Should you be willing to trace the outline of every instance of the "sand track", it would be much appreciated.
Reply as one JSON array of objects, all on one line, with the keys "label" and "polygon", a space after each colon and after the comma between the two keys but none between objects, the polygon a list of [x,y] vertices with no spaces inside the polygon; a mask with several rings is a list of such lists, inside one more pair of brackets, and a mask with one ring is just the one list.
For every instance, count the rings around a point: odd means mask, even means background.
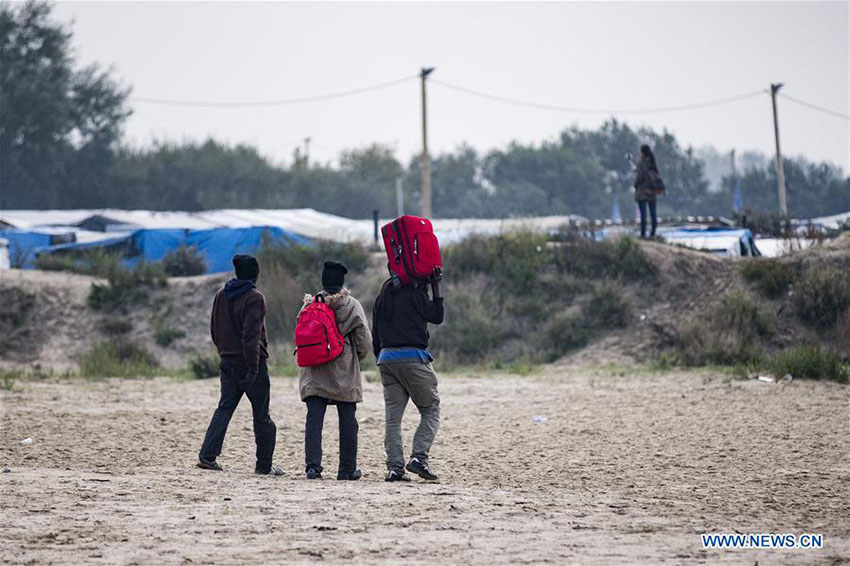
[{"label": "sand track", "polygon": [[[301,563],[312,562],[399,563],[402,559],[436,563],[751,563],[836,564],[850,557],[850,481],[848,415],[849,388],[837,384],[795,381],[786,385],[728,381],[709,373],[652,374],[552,367],[533,377],[442,377],[443,422],[432,456],[443,483],[386,484],[382,480],[382,399],[379,385],[367,382],[360,410],[360,464],[366,475],[360,483],[302,480],[304,406],[298,401],[294,379],[278,378],[272,380],[272,414],[278,425],[277,462],[287,470],[284,479],[255,478],[249,404],[244,400],[233,419],[222,458],[225,474],[193,469],[198,446],[217,398],[217,381],[132,380],[25,382],[1,396],[0,467],[11,470],[0,475],[0,563]],[[699,532],[823,532],[827,547],[817,551],[702,550]],[[337,426],[331,410],[325,428],[325,476],[335,478]],[[405,435],[409,442],[416,414],[409,409]],[[534,415],[547,416],[547,423],[533,423]],[[18,443],[27,436],[35,439],[31,446]]]}]

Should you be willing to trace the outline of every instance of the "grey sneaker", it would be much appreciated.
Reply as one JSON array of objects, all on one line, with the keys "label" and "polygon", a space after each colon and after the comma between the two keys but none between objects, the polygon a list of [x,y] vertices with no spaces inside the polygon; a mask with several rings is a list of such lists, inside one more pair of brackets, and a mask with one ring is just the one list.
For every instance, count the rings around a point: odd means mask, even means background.
[{"label": "grey sneaker", "polygon": [[422,462],[417,457],[411,458],[406,467],[407,471],[418,475],[422,478],[431,481],[437,481],[439,478],[430,468],[427,462]]},{"label": "grey sneaker", "polygon": [[410,482],[411,480],[410,476],[409,476],[402,471],[388,470],[385,480],[387,482]]},{"label": "grey sneaker", "polygon": [[343,480],[354,481],[359,480],[362,476],[362,471],[359,469],[355,469],[355,471],[350,473],[338,473],[337,480]]},{"label": "grey sneaker", "polygon": [[314,468],[309,468],[306,472],[306,479],[311,480],[322,479],[322,477],[321,472],[317,470]]},{"label": "grey sneaker", "polygon": [[283,472],[282,468],[272,465],[269,470],[265,470],[255,469],[255,473],[258,475],[266,475],[278,477],[279,476],[283,476],[284,472]]}]

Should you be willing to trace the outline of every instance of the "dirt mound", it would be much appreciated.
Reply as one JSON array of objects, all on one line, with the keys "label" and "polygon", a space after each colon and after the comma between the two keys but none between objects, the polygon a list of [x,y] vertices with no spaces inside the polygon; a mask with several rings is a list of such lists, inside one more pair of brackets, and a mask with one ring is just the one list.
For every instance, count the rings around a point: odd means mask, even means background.
[{"label": "dirt mound", "polygon": [[[657,277],[647,282],[630,283],[625,287],[631,298],[635,316],[627,328],[605,334],[581,350],[569,354],[558,361],[559,365],[585,365],[589,363],[613,363],[623,365],[649,362],[665,351],[681,343],[682,334],[691,330],[716,326],[718,306],[726,296],[741,293],[748,297],[775,322],[774,332],[764,346],[770,351],[802,343],[833,343],[835,336],[817,330],[801,322],[795,307],[795,288],[791,287],[779,297],[768,298],[743,277],[741,271],[742,263],[753,260],[745,258],[725,258],[689,249],[652,242],[642,242],[641,246],[650,263],[657,268]],[[842,239],[772,260],[790,268],[800,275],[818,269],[833,269],[850,274],[850,240]]]},{"label": "dirt mound", "polygon": [[[92,283],[104,283],[97,278],[69,273],[32,270],[11,270],[3,272],[0,278],[0,317],[4,338],[0,344],[0,364],[33,366],[62,370],[75,368],[81,356],[99,341],[124,340],[139,343],[151,352],[163,367],[184,366],[187,356],[210,350],[206,320],[213,291],[222,283],[223,276],[206,276],[170,279],[168,288],[153,291],[144,302],[119,305],[115,310],[103,311],[93,309],[86,303]],[[166,335],[170,341],[167,345],[160,344]]]},{"label": "dirt mound", "polygon": [[[165,368],[183,367],[190,356],[212,352],[207,325],[212,296],[228,275],[224,274],[170,279],[167,288],[151,290],[144,300],[123,304],[113,311],[96,310],[87,304],[89,291],[96,278],[66,273],[10,270],[0,276],[0,365],[39,365],[63,370],[75,368],[81,356],[100,341],[125,340],[142,345]],[[587,346],[572,351],[556,363],[563,365],[611,364],[626,365],[646,363],[681,343],[683,333],[716,326],[718,304],[727,296],[740,291],[767,313],[776,327],[765,346],[771,351],[800,343],[824,343],[835,339],[801,322],[796,306],[793,287],[774,299],[765,296],[741,275],[742,262],[753,260],[723,258],[685,248],[653,242],[640,242],[640,250],[656,275],[621,282],[622,291],[632,310],[624,328],[610,328],[597,335]],[[800,274],[824,268],[850,273],[850,240],[844,239],[786,256],[776,261]],[[348,282],[368,312],[385,276],[385,256],[381,253],[372,253],[364,272],[350,274]],[[447,306],[458,309],[493,284],[488,274],[453,281],[451,266],[447,266]],[[588,288],[600,282],[588,277],[581,284]],[[574,300],[574,308],[587,302],[589,298],[580,296]],[[439,340],[449,328],[440,327],[433,332]],[[262,279],[259,286],[270,297],[276,290],[263,287]],[[511,324],[510,319],[499,320],[499,324]],[[507,317],[510,313],[499,313],[496,317]],[[484,341],[488,333],[481,332]]]}]

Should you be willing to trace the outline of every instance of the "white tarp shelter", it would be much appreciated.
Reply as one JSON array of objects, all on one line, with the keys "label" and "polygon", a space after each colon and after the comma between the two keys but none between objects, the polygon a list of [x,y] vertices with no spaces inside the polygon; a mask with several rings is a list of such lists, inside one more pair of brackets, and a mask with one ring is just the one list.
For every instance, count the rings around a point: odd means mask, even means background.
[{"label": "white tarp shelter", "polygon": [[[137,229],[179,229],[240,228],[258,226],[276,227],[312,239],[323,239],[346,243],[351,241],[370,245],[374,240],[374,225],[371,219],[351,219],[306,208],[302,209],[224,209],[196,212],[171,212],[111,209],[40,211],[28,210],[0,211],[0,221],[12,227],[29,230],[50,227],[67,227],[77,233],[77,242],[88,242],[115,236],[117,232],[125,233]],[[462,239],[471,234],[495,234],[523,229],[551,232],[570,222],[587,222],[584,218],[576,216],[551,216],[547,217],[494,219],[437,219],[433,221],[436,234],[441,243],[451,243]],[[381,219],[380,226],[392,219]]]},{"label": "white tarp shelter", "polygon": [[10,265],[9,244],[8,240],[0,238],[0,270],[6,270],[10,269]]}]

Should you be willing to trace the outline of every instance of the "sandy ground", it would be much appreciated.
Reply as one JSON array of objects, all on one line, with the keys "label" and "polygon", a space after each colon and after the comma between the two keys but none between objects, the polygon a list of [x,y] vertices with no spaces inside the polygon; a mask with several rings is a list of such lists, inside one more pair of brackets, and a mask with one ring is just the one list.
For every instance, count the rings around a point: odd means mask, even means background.
[{"label": "sandy ground", "polygon": [[[834,564],[850,562],[850,478],[848,421],[850,388],[836,384],[796,381],[789,384],[732,381],[707,373],[651,374],[633,371],[552,367],[535,376],[444,376],[441,381],[443,422],[431,457],[442,483],[385,484],[383,477],[381,386],[367,382],[360,410],[360,463],[366,475],[360,482],[303,480],[303,409],[293,379],[273,378],[272,416],[278,422],[277,462],[287,470],[282,479],[253,476],[253,439],[247,400],[236,411],[221,459],[224,474],[194,469],[196,453],[217,398],[217,381],[136,380],[25,382],[3,393],[0,450],[0,563],[137,564],[188,563],[431,563],[680,564],[685,563]],[[703,550],[698,536],[702,532],[812,532],[826,534],[823,550]],[[325,427],[326,475],[335,477],[337,426],[331,410]],[[406,420],[408,443],[416,420],[413,409]]]}]

